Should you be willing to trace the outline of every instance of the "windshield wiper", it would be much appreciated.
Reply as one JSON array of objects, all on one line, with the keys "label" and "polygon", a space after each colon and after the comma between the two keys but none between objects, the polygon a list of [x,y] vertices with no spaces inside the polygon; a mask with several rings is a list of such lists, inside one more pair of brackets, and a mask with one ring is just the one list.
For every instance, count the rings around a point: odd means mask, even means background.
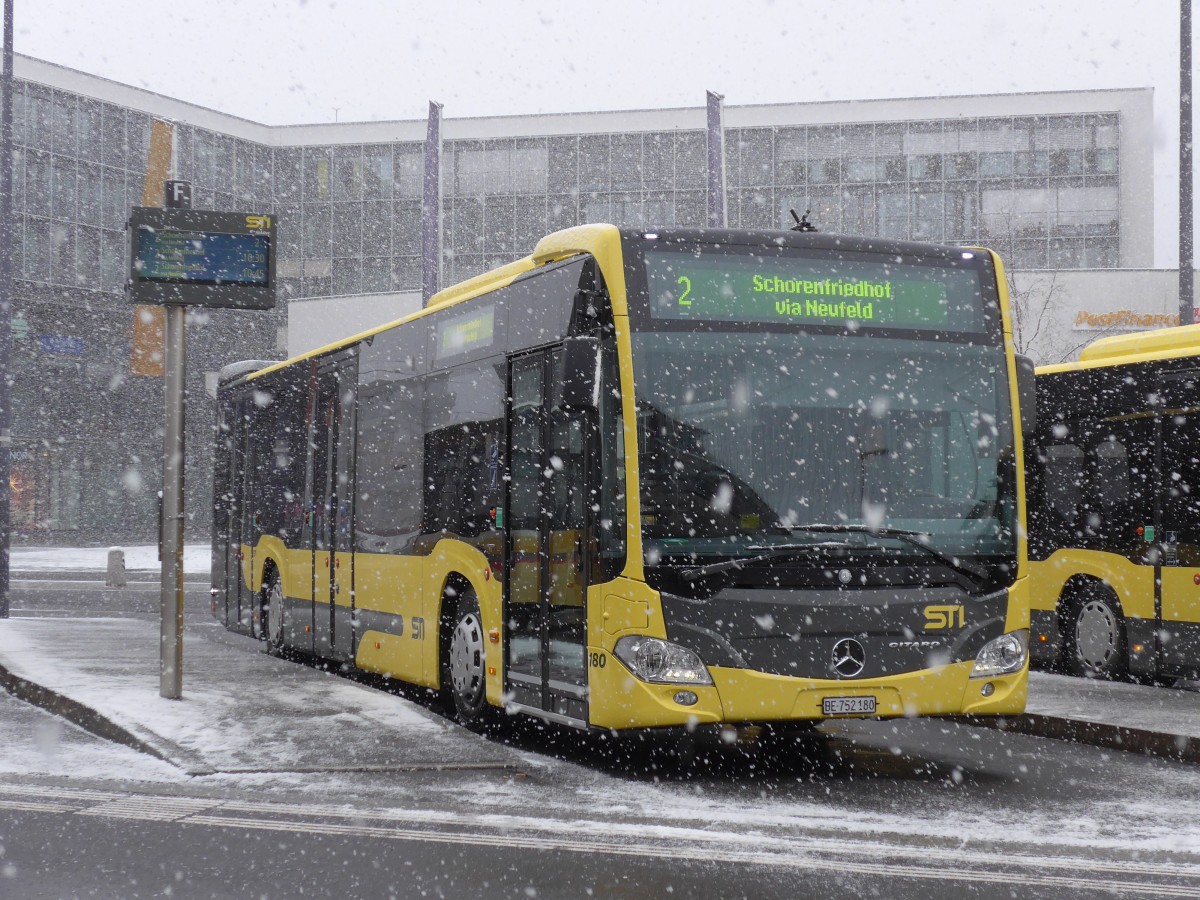
[{"label": "windshield wiper", "polygon": [[930,537],[928,533],[909,530],[884,527],[873,527],[865,525],[812,523],[807,525],[787,526],[792,533],[803,532],[813,534],[862,534],[896,539],[921,550],[944,563],[952,569],[970,577],[978,584],[986,580],[987,572],[981,567],[940,550],[928,543]]},{"label": "windshield wiper", "polygon": [[[937,549],[926,542],[931,535],[923,532],[891,528],[874,528],[863,525],[842,525],[814,523],[800,526],[785,526],[792,532],[804,532],[814,534],[870,535],[899,540],[926,553],[942,562],[955,572],[968,577],[975,586],[981,586],[988,574],[983,568]],[[842,542],[825,541],[805,544],[787,544],[747,547],[762,552],[750,557],[736,558],[679,571],[680,576],[690,581],[775,558],[802,557],[811,551],[855,549],[853,545]]]},{"label": "windshield wiper", "polygon": [[802,556],[813,550],[832,549],[846,550],[851,546],[843,542],[817,542],[804,544],[783,544],[772,546],[753,546],[746,548],[757,551],[764,551],[754,556],[737,558],[681,570],[679,575],[690,582],[708,575],[715,574],[775,558]]}]

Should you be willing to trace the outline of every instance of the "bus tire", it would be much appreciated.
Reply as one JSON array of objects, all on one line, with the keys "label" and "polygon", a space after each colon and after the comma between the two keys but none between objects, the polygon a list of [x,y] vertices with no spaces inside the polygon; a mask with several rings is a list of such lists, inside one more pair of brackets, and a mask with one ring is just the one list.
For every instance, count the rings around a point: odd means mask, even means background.
[{"label": "bus tire", "polygon": [[268,654],[279,655],[284,651],[283,595],[281,582],[278,572],[271,569],[263,584],[262,627],[262,631],[265,637]]},{"label": "bus tire", "polygon": [[1110,588],[1096,583],[1089,583],[1074,596],[1068,609],[1065,648],[1067,665],[1072,673],[1079,676],[1112,680],[1127,675],[1127,663],[1125,629],[1119,601]]},{"label": "bus tire", "polygon": [[453,619],[453,629],[449,638],[448,652],[443,670],[443,685],[449,690],[457,720],[469,727],[478,728],[484,727],[488,707],[486,699],[486,645],[478,598],[473,590],[468,589],[460,592]]}]

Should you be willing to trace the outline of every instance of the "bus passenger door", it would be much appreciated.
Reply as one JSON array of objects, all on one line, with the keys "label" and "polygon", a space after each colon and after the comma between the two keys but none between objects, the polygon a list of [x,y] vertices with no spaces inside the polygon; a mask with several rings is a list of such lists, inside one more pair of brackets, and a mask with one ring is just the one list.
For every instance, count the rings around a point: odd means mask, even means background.
[{"label": "bus passenger door", "polygon": [[328,625],[328,609],[321,604],[328,604],[330,578],[329,567],[329,499],[330,451],[333,438],[333,428],[330,420],[336,389],[333,372],[313,368],[310,372],[307,415],[307,465],[305,485],[303,530],[301,544],[303,559],[302,594],[288,608],[284,621],[287,645],[307,652],[318,652],[314,639],[318,623],[323,618],[317,609],[325,611],[323,621]]},{"label": "bus passenger door", "polygon": [[224,564],[222,568],[225,600],[224,625],[246,624],[245,615],[251,599],[243,574],[243,511],[247,505],[247,484],[245,458],[248,440],[248,430],[243,419],[246,401],[241,397],[231,400],[222,411],[224,454],[225,467],[221,475],[223,490],[218,500],[219,508],[217,514],[219,526],[223,532]]},{"label": "bus passenger door", "polygon": [[585,487],[589,450],[587,413],[566,412],[558,403],[562,351],[536,353],[513,361],[510,370],[509,497],[506,524],[505,606],[506,690],[519,705],[546,712],[556,719],[587,722],[587,672],[585,663],[588,512]]},{"label": "bus passenger door", "polygon": [[350,479],[353,441],[354,359],[345,353],[325,363],[317,373],[311,447],[313,493],[310,508],[312,523],[310,539],[312,584],[312,650],[320,657],[350,656],[352,579],[351,511],[352,498]]},{"label": "bus passenger door", "polygon": [[1160,472],[1159,513],[1155,539],[1160,549],[1159,651],[1160,674],[1184,671],[1200,672],[1200,371],[1170,374],[1164,378],[1161,394],[1164,410],[1159,421]]},{"label": "bus passenger door", "polygon": [[354,655],[355,581],[353,545],[354,486],[355,470],[357,356],[348,355],[340,359],[338,366],[338,400],[335,412],[336,431],[330,458],[332,465],[329,481],[332,488],[331,544],[333,555],[331,594],[331,655],[338,660],[352,660]]},{"label": "bus passenger door", "polygon": [[248,418],[259,412],[254,406],[254,401],[251,396],[239,403],[238,409],[243,418],[243,425],[239,440],[239,493],[240,501],[237,513],[237,556],[239,572],[238,622],[251,636],[261,639],[266,635],[262,632],[261,595],[249,591],[249,575],[261,534],[262,499],[265,479],[270,473],[270,460],[262,452],[262,436],[256,433]]}]

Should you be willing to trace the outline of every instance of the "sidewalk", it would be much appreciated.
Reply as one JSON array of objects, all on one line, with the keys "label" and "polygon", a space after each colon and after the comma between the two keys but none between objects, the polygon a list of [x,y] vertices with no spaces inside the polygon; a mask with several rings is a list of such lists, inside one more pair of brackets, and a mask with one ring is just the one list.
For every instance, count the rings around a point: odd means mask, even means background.
[{"label": "sidewalk", "polygon": [[403,771],[516,767],[516,755],[402,698],[305,665],[268,656],[259,642],[231,634],[215,624],[193,625],[185,631],[183,700],[168,700],[159,696],[158,625],[144,620],[103,618],[13,618],[0,622],[0,688],[65,717],[94,733],[166,760],[190,774],[332,771]]},{"label": "sidewalk", "polygon": [[1182,687],[1163,687],[1092,680],[1032,671],[1026,713],[1022,716],[986,723],[1007,730],[1200,763],[1200,693],[1193,684]]}]

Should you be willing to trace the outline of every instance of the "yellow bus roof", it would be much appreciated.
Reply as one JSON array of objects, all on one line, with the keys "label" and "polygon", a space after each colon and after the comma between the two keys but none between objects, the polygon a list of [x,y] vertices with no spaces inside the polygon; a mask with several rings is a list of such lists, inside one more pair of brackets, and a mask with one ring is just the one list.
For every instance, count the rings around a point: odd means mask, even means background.
[{"label": "yellow bus roof", "polygon": [[550,234],[539,241],[532,254],[444,289],[433,295],[422,309],[401,318],[268,366],[246,377],[249,381],[310,358],[324,355],[354,344],[408,321],[417,319],[438,309],[457,304],[509,284],[522,274],[549,263],[583,253],[590,253],[598,258],[604,270],[607,256],[613,253],[620,232],[614,225],[590,224],[569,228]]},{"label": "yellow bus roof", "polygon": [[1037,367],[1036,374],[1049,374],[1167,359],[1200,355],[1200,324],[1185,326],[1180,326],[1101,338],[1082,349],[1078,362]]}]

